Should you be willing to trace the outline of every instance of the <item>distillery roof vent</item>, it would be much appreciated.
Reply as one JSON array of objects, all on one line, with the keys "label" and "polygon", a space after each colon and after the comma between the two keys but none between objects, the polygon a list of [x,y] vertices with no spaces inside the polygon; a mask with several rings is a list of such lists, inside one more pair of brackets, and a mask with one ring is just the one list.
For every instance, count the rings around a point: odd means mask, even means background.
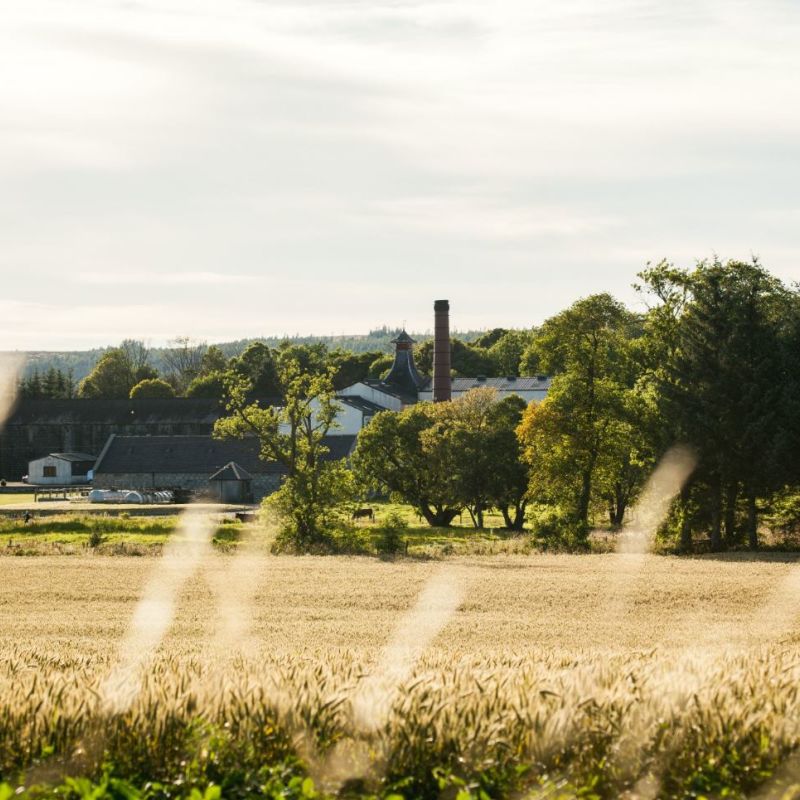
[{"label": "distillery roof vent", "polygon": [[417,370],[414,362],[413,351],[414,339],[403,329],[392,342],[395,346],[395,355],[392,367],[384,382],[406,395],[416,396],[420,387],[424,384],[424,379]]}]

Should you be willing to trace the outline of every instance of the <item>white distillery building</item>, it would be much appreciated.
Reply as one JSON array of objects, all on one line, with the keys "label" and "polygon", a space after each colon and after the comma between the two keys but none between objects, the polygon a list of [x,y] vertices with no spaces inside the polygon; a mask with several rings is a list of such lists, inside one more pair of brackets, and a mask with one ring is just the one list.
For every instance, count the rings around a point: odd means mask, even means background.
[{"label": "white distillery building", "polygon": [[[527,404],[544,401],[552,380],[544,374],[532,377],[492,377],[478,376],[474,378],[455,377],[451,379],[451,399],[457,399],[473,389],[487,387],[494,389],[498,394],[499,399],[512,395],[520,396]],[[422,387],[419,391],[418,397],[419,401],[430,401],[434,399],[432,386],[428,385]]]},{"label": "white distillery building", "polygon": [[89,472],[94,468],[96,457],[89,454],[77,452],[68,452],[66,453],[53,453],[38,459],[29,462],[28,477],[28,483],[37,486],[59,486],[84,485],[90,482]]},{"label": "white distillery building", "polygon": [[[456,399],[475,389],[485,387],[494,389],[498,400],[517,395],[528,404],[540,402],[545,399],[552,383],[548,375],[492,377],[481,376],[471,377],[452,376],[450,363],[449,304],[445,299],[434,303],[435,326],[433,376],[429,377],[419,373],[414,362],[413,349],[415,341],[403,330],[395,340],[395,359],[391,370],[383,380],[367,379],[339,391],[339,400],[352,403],[357,401],[366,405],[362,421],[365,425],[378,408],[398,411],[407,406],[426,401],[442,402]],[[348,410],[341,415],[349,434],[355,421],[355,416]]]}]

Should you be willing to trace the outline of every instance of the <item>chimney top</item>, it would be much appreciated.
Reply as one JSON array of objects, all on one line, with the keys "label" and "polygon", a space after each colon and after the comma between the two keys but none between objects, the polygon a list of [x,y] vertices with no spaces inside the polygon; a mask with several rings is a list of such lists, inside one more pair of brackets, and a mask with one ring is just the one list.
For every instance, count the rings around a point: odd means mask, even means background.
[{"label": "chimney top", "polygon": [[451,346],[449,330],[449,300],[435,300],[434,305],[435,316],[434,327],[433,372],[433,402],[451,401],[452,392],[450,370],[451,360]]}]

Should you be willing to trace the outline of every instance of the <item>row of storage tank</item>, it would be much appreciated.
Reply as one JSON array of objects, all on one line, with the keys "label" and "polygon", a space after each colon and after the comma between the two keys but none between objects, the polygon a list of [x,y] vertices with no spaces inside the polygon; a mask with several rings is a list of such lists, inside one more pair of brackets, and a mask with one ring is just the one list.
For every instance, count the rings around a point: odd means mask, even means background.
[{"label": "row of storage tank", "polygon": [[92,489],[87,496],[90,503],[137,504],[168,504],[174,502],[174,493],[170,491],[161,491],[145,492],[132,490]]}]

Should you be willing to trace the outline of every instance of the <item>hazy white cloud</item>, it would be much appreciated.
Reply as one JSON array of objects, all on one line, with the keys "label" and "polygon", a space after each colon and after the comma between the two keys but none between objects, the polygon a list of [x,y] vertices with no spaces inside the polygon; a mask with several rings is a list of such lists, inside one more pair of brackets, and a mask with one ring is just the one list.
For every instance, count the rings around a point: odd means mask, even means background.
[{"label": "hazy white cloud", "polygon": [[256,283],[260,281],[259,276],[235,274],[219,272],[149,272],[137,271],[124,273],[107,271],[108,272],[79,272],[75,278],[82,283],[97,286],[128,287],[146,285],[151,288],[156,287],[203,286],[224,286]]},{"label": "hazy white cloud", "polygon": [[366,211],[360,218],[377,225],[404,230],[412,234],[420,231],[430,234],[439,234],[459,239],[496,241],[533,240],[551,237],[572,237],[585,236],[619,227],[622,221],[609,215],[582,215],[578,209],[526,206],[498,201],[490,198],[464,196],[433,196],[401,199],[380,204]]},{"label": "hazy white cloud", "polygon": [[542,2],[527,0],[377,0],[367,3],[308,0],[139,0],[135,3],[100,0],[9,0],[0,32],[0,326],[8,347],[101,343],[143,333],[155,340],[183,333],[209,338],[303,331],[342,332],[405,319],[418,328],[428,328],[432,298],[450,296],[456,325],[533,324],[584,293],[607,289],[634,303],[630,282],[646,260],[758,255],[786,280],[800,279],[796,187],[800,181],[800,7],[782,0],[631,0]]}]

